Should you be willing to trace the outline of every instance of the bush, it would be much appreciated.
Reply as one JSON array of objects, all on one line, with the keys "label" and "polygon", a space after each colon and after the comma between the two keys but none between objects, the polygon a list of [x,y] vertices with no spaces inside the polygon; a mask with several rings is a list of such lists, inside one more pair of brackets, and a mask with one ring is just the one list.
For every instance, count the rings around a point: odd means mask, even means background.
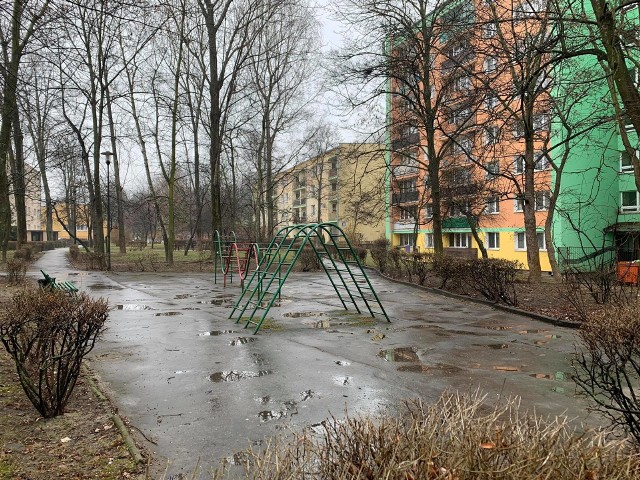
[{"label": "bush", "polygon": [[[636,479],[640,473],[640,460],[624,441],[607,440],[604,434],[588,430],[576,434],[563,418],[546,419],[524,415],[517,400],[508,400],[503,404],[491,407],[479,394],[468,396],[445,393],[435,405],[425,405],[419,401],[407,402],[397,418],[386,416],[381,418],[351,417],[341,420],[334,418],[324,422],[317,433],[308,432],[272,442],[259,452],[251,450],[237,457],[244,459],[245,478],[260,479],[298,478],[421,480],[465,480],[488,479],[500,480],[569,479]],[[214,477],[221,478],[224,474],[218,471]]]},{"label": "bush", "polygon": [[380,238],[372,242],[370,250],[371,255],[373,260],[379,271],[383,274],[387,271],[388,259],[388,248],[389,244],[385,238]]},{"label": "bush", "polygon": [[632,305],[616,306],[593,314],[579,329],[579,343],[574,358],[575,380],[579,387],[596,404],[596,409],[606,416],[614,426],[621,427],[635,439],[636,444],[640,446],[640,304],[636,303]]},{"label": "bush", "polygon": [[410,254],[401,254],[401,259],[410,282],[415,277],[420,285],[424,285],[425,281],[433,271],[433,254],[427,253],[414,252]]},{"label": "bush", "polygon": [[14,256],[14,259],[7,262],[7,278],[10,283],[19,283],[23,281],[25,277],[26,273],[27,265],[23,260],[17,259]]},{"label": "bush", "polygon": [[14,259],[21,259],[27,261],[31,261],[33,256],[33,251],[31,247],[26,245],[23,245],[23,246],[15,251],[14,255]]},{"label": "bush", "polygon": [[440,289],[444,289],[448,283],[453,282],[458,287],[462,285],[466,278],[468,267],[468,261],[466,260],[453,257],[441,255],[436,255],[433,259],[433,271],[441,280]]},{"label": "bush", "polygon": [[43,417],[49,418],[62,414],[77,381],[84,356],[92,350],[108,316],[107,302],[103,299],[93,300],[85,294],[73,297],[59,291],[44,291],[37,289],[29,289],[17,294],[13,297],[0,321],[0,339],[8,352],[14,359],[21,384],[28,398]]},{"label": "bush", "polygon": [[495,302],[504,302],[506,305],[517,306],[517,298],[515,286],[515,281],[517,273],[523,267],[519,262],[500,259],[475,259],[467,261],[467,269],[465,279],[468,285],[488,299]]},{"label": "bush", "polygon": [[297,262],[300,269],[304,272],[315,271],[321,268],[318,258],[313,248],[309,245],[306,245],[300,253]]},{"label": "bush", "polygon": [[71,245],[69,248],[69,255],[72,261],[77,261],[79,257],[80,253],[79,246],[77,245]]}]

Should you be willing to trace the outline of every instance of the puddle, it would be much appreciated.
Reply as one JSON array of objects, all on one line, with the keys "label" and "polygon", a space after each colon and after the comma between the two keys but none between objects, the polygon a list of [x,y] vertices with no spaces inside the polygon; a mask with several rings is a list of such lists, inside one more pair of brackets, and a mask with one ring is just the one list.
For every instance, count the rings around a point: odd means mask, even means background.
[{"label": "puddle", "polygon": [[500,331],[510,330],[514,328],[513,326],[484,326],[484,325],[480,327],[491,330]]},{"label": "puddle", "polygon": [[174,372],[176,374],[185,374],[191,372],[188,370],[179,370]]},{"label": "puddle", "polygon": [[268,395],[261,397],[257,397],[255,400],[262,405],[265,405],[270,402],[271,398],[269,395]]},{"label": "puddle", "polygon": [[416,362],[420,360],[416,352],[416,347],[400,347],[393,349],[386,350],[382,350],[376,355],[382,358],[386,361],[395,362]]},{"label": "puddle", "polygon": [[118,304],[120,305],[116,305],[116,309],[119,310],[132,311],[153,310],[150,306],[146,305],[136,304]]},{"label": "puddle", "polygon": [[209,301],[202,300],[197,302],[197,303],[202,304],[206,304],[211,305],[220,306],[228,302],[224,299],[215,299],[211,300],[207,300]]},{"label": "puddle", "polygon": [[283,411],[270,411],[266,410],[258,413],[257,415],[259,418],[261,422],[265,422],[276,419],[279,419],[285,416],[286,416],[287,412]]},{"label": "puddle", "polygon": [[230,346],[235,346],[242,345],[256,341],[258,339],[255,337],[237,337],[230,341]]},{"label": "puddle", "polygon": [[237,333],[237,331],[229,330],[217,330],[215,331],[211,331],[200,333],[199,332],[198,336],[218,336],[228,334],[233,334]]},{"label": "puddle", "polygon": [[116,285],[96,284],[92,285],[91,284],[88,288],[92,290],[121,290],[124,288],[123,287]]},{"label": "puddle", "polygon": [[283,317],[297,318],[310,317],[318,316],[322,316],[325,314],[321,312],[288,312],[283,314]]},{"label": "puddle", "polygon": [[571,373],[567,372],[563,372],[559,371],[561,372],[556,372],[552,374],[534,373],[529,375],[532,377],[538,379],[542,379],[560,381],[569,381],[573,378]]},{"label": "puddle", "polygon": [[331,327],[330,322],[328,319],[324,319],[314,323],[313,326],[313,328],[320,329],[326,329]]},{"label": "puddle", "polygon": [[217,372],[213,374],[208,377],[209,381],[217,383],[224,382],[231,382],[249,378],[255,378],[264,376],[268,375],[273,372],[269,370],[265,370],[263,371],[254,372],[250,371],[229,371]]},{"label": "puddle", "polygon": [[517,332],[520,334],[537,334],[546,333],[550,330],[538,329],[534,329],[530,330],[521,330]]},{"label": "puddle", "polygon": [[176,312],[172,311],[170,312],[166,312],[156,313],[155,316],[175,316],[182,315],[182,313],[180,312]]},{"label": "puddle", "polygon": [[493,369],[498,371],[513,372],[519,371],[519,368],[511,366],[494,366]]},{"label": "puddle", "polygon": [[188,294],[179,294],[175,296],[174,299],[186,299],[191,297],[194,295]]},{"label": "puddle", "polygon": [[422,364],[418,364],[416,365],[404,365],[397,367],[397,371],[404,372],[421,373],[425,373],[430,371],[430,368],[427,366]]},{"label": "puddle", "polygon": [[339,360],[335,362],[335,363],[340,366],[347,366],[351,364],[351,362],[344,360]]},{"label": "puddle", "polygon": [[252,363],[255,365],[259,366],[264,365],[266,364],[266,360],[264,358],[261,354],[253,353],[252,354]]},{"label": "puddle", "polygon": [[497,344],[484,344],[486,345],[480,344],[473,344],[473,346],[481,347],[485,347],[489,348],[493,350],[498,350],[505,349],[509,348],[509,345],[504,343],[499,343]]},{"label": "puddle", "polygon": [[186,307],[181,310],[191,311],[200,310],[199,308],[195,307]]}]

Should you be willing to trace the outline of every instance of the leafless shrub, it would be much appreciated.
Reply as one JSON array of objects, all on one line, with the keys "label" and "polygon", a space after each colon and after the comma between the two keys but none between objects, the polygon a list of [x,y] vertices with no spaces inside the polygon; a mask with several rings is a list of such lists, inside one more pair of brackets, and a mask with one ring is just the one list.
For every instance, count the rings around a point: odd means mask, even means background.
[{"label": "leafless shrub", "polygon": [[77,296],[71,296],[59,291],[29,289],[15,295],[9,304],[4,315],[0,318],[0,339],[8,352],[15,361],[21,384],[28,398],[43,417],[50,418],[64,413],[64,408],[73,390],[79,375],[81,363],[85,355],[92,350],[108,316],[108,307],[105,299],[94,300],[84,294]]},{"label": "leafless shrub", "polygon": [[575,380],[583,392],[594,402],[596,410],[607,416],[613,425],[625,429],[635,440],[636,444],[640,445],[640,304],[636,302],[630,305],[620,305],[593,314],[582,326],[579,332],[579,341],[574,358]]},{"label": "leafless shrub", "polygon": [[403,257],[405,254],[398,249],[393,248],[387,251],[388,264],[387,266],[388,270],[387,274],[393,277],[398,277],[402,276],[403,264]]},{"label": "leafless shrub", "polygon": [[426,253],[414,252],[410,254],[402,254],[401,257],[405,272],[410,281],[413,281],[414,276],[420,285],[424,285],[428,277],[433,274],[433,259],[434,257],[432,253]]},{"label": "leafless shrub", "polygon": [[24,245],[19,249],[17,249],[14,253],[14,259],[19,259],[27,261],[31,261],[33,257],[33,251],[31,247],[26,245]]},{"label": "leafless shrub", "polygon": [[[640,475],[640,460],[637,453],[632,452],[627,442],[607,440],[603,433],[589,430],[576,434],[562,418],[546,419],[521,413],[518,400],[509,400],[491,408],[479,394],[467,396],[445,393],[435,405],[426,405],[419,401],[407,402],[399,417],[370,418],[355,416],[340,420],[333,418],[324,422],[317,433],[308,431],[290,438],[284,438],[271,442],[262,451],[247,450],[243,464],[244,477],[258,480],[275,479],[326,478],[336,479],[445,480],[508,479],[531,480],[544,478],[619,479],[635,479]],[[239,473],[219,470],[213,478],[221,478]]]},{"label": "leafless shrub", "polygon": [[80,253],[78,245],[73,245],[69,246],[69,255],[72,261],[77,261],[80,254]]},{"label": "leafless shrub", "polygon": [[370,251],[372,258],[380,273],[385,274],[388,269],[388,241],[384,238],[379,238],[372,242],[371,246]]},{"label": "leafless shrub", "polygon": [[441,255],[436,255],[433,259],[433,272],[440,278],[441,282],[438,288],[444,289],[448,283],[453,283],[459,286],[463,284],[468,270],[467,260]]},{"label": "leafless shrub", "polygon": [[16,259],[14,256],[14,259],[7,261],[7,278],[10,284],[20,283],[24,280],[26,273],[27,266],[26,262],[20,259]]},{"label": "leafless shrub", "polygon": [[315,271],[321,268],[317,255],[313,249],[310,245],[306,245],[300,253],[297,260],[298,266],[303,272]]},{"label": "leafless shrub", "polygon": [[522,265],[518,262],[501,259],[474,259],[466,262],[467,268],[465,279],[468,285],[489,300],[496,302],[501,302],[507,305],[517,306],[517,296],[515,286],[515,282],[518,271],[522,269]]}]

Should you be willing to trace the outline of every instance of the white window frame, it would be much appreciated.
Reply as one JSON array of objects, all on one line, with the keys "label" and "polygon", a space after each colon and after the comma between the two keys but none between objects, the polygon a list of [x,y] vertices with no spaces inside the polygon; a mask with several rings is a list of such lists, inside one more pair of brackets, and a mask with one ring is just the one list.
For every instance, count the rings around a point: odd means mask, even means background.
[{"label": "white window frame", "polygon": [[484,131],[484,146],[494,145],[498,144],[500,140],[500,132],[498,126],[487,126]]},{"label": "white window frame", "polygon": [[484,61],[483,64],[483,73],[488,74],[496,72],[498,68],[498,61],[496,57],[491,56],[487,56]]},{"label": "white window frame", "polygon": [[[623,173],[633,172],[633,163],[632,158],[625,152],[627,151],[624,151],[620,153],[620,172]],[[628,158],[630,163],[626,165],[622,162],[624,157]],[[636,150],[636,155],[640,156],[640,150]]]},{"label": "white window frame", "polygon": [[534,171],[542,171],[547,170],[550,166],[550,162],[548,157],[542,152],[536,152],[535,151],[534,156],[536,160],[534,166]]},{"label": "white window frame", "polygon": [[433,205],[431,204],[427,204],[425,207],[425,217],[426,219],[430,219],[433,218]]},{"label": "white window frame", "polygon": [[489,179],[490,179],[494,178],[498,176],[500,172],[500,167],[499,160],[495,159],[490,162],[488,162],[485,166],[485,177]]},{"label": "white window frame", "polygon": [[486,96],[484,101],[484,105],[487,110],[495,108],[498,104],[499,100],[497,96],[493,94],[490,94]]},{"label": "white window frame", "polygon": [[416,222],[415,213],[416,207],[406,207],[404,208],[400,208],[400,215],[399,217],[401,222],[414,223]]},{"label": "white window frame", "polygon": [[537,191],[534,196],[535,200],[535,211],[545,211],[549,209],[551,192],[549,191]]},{"label": "white window frame", "polygon": [[450,248],[471,248],[471,234],[467,233],[450,233],[449,238]]},{"label": "white window frame", "polygon": [[500,213],[500,201],[499,197],[495,196],[494,197],[490,197],[487,201],[486,206],[486,213],[489,214],[496,214]]},{"label": "white window frame", "polygon": [[[631,190],[627,191],[620,192],[621,205],[620,209],[621,213],[635,213],[640,212],[640,192]],[[635,205],[624,205],[624,200],[625,194],[629,193],[635,193]]]},{"label": "white window frame", "polygon": [[425,247],[428,248],[434,248],[434,234],[432,233],[426,233],[425,236]]},{"label": "white window frame", "polygon": [[524,174],[525,159],[524,155],[517,155],[513,157],[513,172],[516,174]]},{"label": "white window frame", "polygon": [[486,232],[485,237],[485,244],[487,249],[490,250],[500,250],[500,233],[498,232]]},{"label": "white window frame", "polygon": [[[526,243],[526,231],[515,232],[514,239],[514,247],[516,251],[526,251],[527,248]],[[538,244],[539,251],[547,251],[545,236],[545,232],[543,231],[541,232],[536,232]],[[519,246],[520,240],[521,242],[521,246]]]},{"label": "white window frame", "polygon": [[497,32],[497,26],[494,22],[490,21],[483,25],[482,30],[482,38],[492,38],[496,36]]},{"label": "white window frame", "polygon": [[523,212],[524,210],[524,201],[525,201],[524,197],[519,196],[514,199],[514,212]]}]

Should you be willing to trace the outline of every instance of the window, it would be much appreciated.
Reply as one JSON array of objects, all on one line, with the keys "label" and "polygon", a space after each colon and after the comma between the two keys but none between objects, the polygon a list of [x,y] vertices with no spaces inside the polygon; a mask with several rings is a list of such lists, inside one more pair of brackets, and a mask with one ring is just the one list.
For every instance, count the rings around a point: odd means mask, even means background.
[{"label": "window", "polygon": [[637,191],[622,191],[621,194],[621,210],[623,213],[636,212],[640,211],[640,193]]},{"label": "window", "polygon": [[499,128],[496,126],[490,126],[485,129],[484,134],[484,145],[494,145],[499,143]]},{"label": "window", "polygon": [[469,77],[467,76],[459,76],[461,77],[457,77],[454,81],[454,89],[458,91],[468,91],[471,87],[471,81]]},{"label": "window", "polygon": [[484,102],[484,104],[486,109],[491,109],[495,108],[498,104],[498,97],[493,94],[489,94],[485,97]]},{"label": "window", "polygon": [[469,201],[457,201],[450,204],[450,216],[454,217],[458,217],[465,216],[471,210]]},{"label": "window", "polygon": [[449,123],[452,124],[461,125],[468,120],[469,120],[472,115],[472,111],[468,106],[463,108],[455,108],[451,109],[449,117]]},{"label": "window", "polygon": [[311,215],[315,215],[316,213],[316,207],[315,205],[311,205]]},{"label": "window", "polygon": [[533,154],[536,161],[534,166],[534,170],[539,171],[545,170],[548,169],[550,164],[549,159],[546,154],[545,154],[541,152],[537,152]]},{"label": "window", "polygon": [[522,212],[524,208],[524,206],[525,200],[523,196],[519,196],[514,199],[514,211],[517,212]]},{"label": "window", "polygon": [[487,201],[486,208],[486,212],[489,214],[495,214],[499,213],[499,198],[496,196],[492,197],[490,197]]},{"label": "window", "polygon": [[466,233],[449,233],[449,246],[453,248],[470,248],[471,242],[471,235]]},{"label": "window", "polygon": [[483,71],[488,74],[496,71],[498,63],[497,58],[490,56],[485,59],[483,66]]},{"label": "window", "polygon": [[500,236],[499,232],[487,232],[485,241],[488,249],[494,250],[498,250],[500,247]]},{"label": "window", "polygon": [[525,133],[524,128],[524,122],[520,120],[516,120],[513,125],[513,136],[516,138],[521,138],[523,137]]},{"label": "window", "polygon": [[427,219],[431,219],[433,216],[433,204],[427,204],[425,207],[425,218]]},{"label": "window", "polygon": [[434,234],[432,233],[426,233],[425,236],[425,244],[426,248],[434,248]]},{"label": "window", "polygon": [[550,119],[548,115],[544,114],[538,114],[533,117],[533,130],[537,132],[538,131],[548,131],[550,124]]},{"label": "window", "polygon": [[331,205],[331,212],[335,214],[336,212],[337,214],[337,202],[333,202]]},{"label": "window", "polygon": [[471,155],[473,147],[473,143],[471,139],[467,136],[460,136],[457,140],[453,145],[453,153],[456,155],[460,155],[464,154],[467,155]]},{"label": "window", "polygon": [[338,183],[334,182],[332,183],[331,184],[331,190],[333,193],[337,192],[337,184]]},{"label": "window", "polygon": [[[526,236],[525,232],[516,232],[515,239],[515,250],[526,250]],[[537,232],[536,235],[539,250],[546,250],[546,242],[544,232]]]},{"label": "window", "polygon": [[414,235],[412,234],[401,234],[400,233],[399,238],[400,245],[405,246],[410,245],[408,246],[413,246],[414,244]]},{"label": "window", "polygon": [[399,181],[398,184],[399,191],[400,193],[404,193],[415,192],[416,190],[416,180],[417,179],[413,178],[412,179]]},{"label": "window", "polygon": [[[633,171],[633,164],[632,159],[625,150],[621,153],[620,162],[620,171],[622,172],[626,172]],[[636,151],[636,155],[639,155],[640,153],[639,151]]]},{"label": "window", "polygon": [[518,155],[513,158],[513,169],[514,173],[519,174],[523,173],[524,169],[525,159],[523,155]]},{"label": "window", "polygon": [[499,173],[499,161],[497,160],[493,160],[485,165],[486,177],[487,178],[492,178],[496,177]]},{"label": "window", "polygon": [[535,193],[535,210],[537,211],[548,210],[550,203],[550,191],[539,191]]},{"label": "window", "polygon": [[497,27],[495,23],[491,22],[490,22],[483,25],[482,30],[482,37],[485,38],[492,38],[496,35],[497,31]]},{"label": "window", "polygon": [[409,207],[405,207],[400,209],[400,220],[402,221],[409,222],[413,222],[415,221],[416,213],[416,208],[415,206],[411,206]]}]

